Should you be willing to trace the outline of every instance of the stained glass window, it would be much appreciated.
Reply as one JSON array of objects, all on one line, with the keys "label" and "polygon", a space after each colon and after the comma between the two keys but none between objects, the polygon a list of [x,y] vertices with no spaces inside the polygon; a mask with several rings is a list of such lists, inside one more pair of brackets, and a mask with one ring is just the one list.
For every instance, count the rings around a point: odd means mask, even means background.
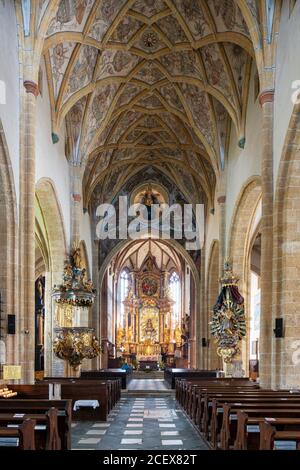
[{"label": "stained glass window", "polygon": [[129,282],[129,274],[127,270],[123,270],[120,275],[119,292],[119,325],[123,327],[125,326],[125,310],[124,301],[126,298],[128,294]]},{"label": "stained glass window", "polygon": [[175,302],[173,306],[172,313],[172,324],[174,329],[175,327],[180,326],[181,320],[181,284],[179,275],[174,271],[173,271],[170,277],[169,285],[170,287],[170,292],[172,300]]}]

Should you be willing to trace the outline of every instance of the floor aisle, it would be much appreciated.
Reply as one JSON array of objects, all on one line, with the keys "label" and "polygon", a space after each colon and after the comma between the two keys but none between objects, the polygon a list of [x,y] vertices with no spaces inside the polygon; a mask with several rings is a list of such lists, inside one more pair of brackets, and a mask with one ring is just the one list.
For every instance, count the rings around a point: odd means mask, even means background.
[{"label": "floor aisle", "polygon": [[101,423],[81,422],[72,424],[72,449],[115,450],[143,449],[148,450],[206,450],[207,446],[181,411],[176,405],[176,400],[172,396],[162,397],[122,397],[120,402],[110,415],[108,423]]},{"label": "floor aisle", "polygon": [[129,390],[159,390],[168,390],[168,388],[164,379],[132,379],[129,384],[128,389]]}]

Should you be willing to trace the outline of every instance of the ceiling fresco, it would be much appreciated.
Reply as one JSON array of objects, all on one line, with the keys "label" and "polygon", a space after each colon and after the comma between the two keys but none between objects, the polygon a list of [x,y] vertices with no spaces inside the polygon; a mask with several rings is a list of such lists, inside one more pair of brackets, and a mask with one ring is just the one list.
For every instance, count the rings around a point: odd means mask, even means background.
[{"label": "ceiling fresco", "polygon": [[[257,22],[258,10],[256,0],[217,0],[61,0],[49,19],[43,51],[45,59],[52,110],[53,133],[59,137],[62,126],[66,123],[68,142],[68,159],[84,168],[83,190],[86,208],[98,183],[105,185],[109,178],[112,188],[141,168],[151,165],[165,171],[175,182],[179,182],[198,197],[198,188],[205,193],[209,206],[213,205],[216,178],[223,167],[228,145],[230,126],[234,126],[240,143],[245,141],[245,120],[250,78],[254,55],[251,36],[247,25],[251,16]],[[51,2],[39,1],[37,17],[39,22],[49,9]]]}]

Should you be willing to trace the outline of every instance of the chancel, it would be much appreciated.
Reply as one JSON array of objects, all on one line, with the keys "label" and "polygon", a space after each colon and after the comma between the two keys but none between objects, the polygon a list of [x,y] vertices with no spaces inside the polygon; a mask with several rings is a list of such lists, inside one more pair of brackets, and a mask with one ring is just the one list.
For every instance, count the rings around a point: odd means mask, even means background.
[{"label": "chancel", "polygon": [[179,450],[195,456],[199,450],[300,450],[300,323],[299,302],[300,280],[300,165],[299,100],[300,0],[1,0],[0,7],[0,229],[1,268],[0,275],[0,450],[109,450],[105,464],[139,465],[134,456],[116,457],[114,451],[146,450],[175,458]]},{"label": "chancel", "polygon": [[[174,270],[170,272],[173,253],[163,244],[152,241],[133,244],[130,258],[121,259],[126,263],[120,266],[120,274],[119,279],[121,296],[126,296],[120,299],[117,321],[117,348],[124,360],[130,364],[134,363],[139,369],[155,369],[162,367],[175,365],[175,354],[177,350],[181,357],[182,339],[182,292],[184,292],[184,278],[181,283],[178,270],[182,278],[182,265],[185,261],[178,259],[178,264],[174,264]],[[141,259],[145,256],[140,266],[132,266],[133,256]],[[170,270],[164,265],[162,261],[167,261]],[[159,260],[160,266],[158,266],[154,252]],[[175,290],[170,288],[176,282]],[[115,262],[113,267],[119,266]]]}]

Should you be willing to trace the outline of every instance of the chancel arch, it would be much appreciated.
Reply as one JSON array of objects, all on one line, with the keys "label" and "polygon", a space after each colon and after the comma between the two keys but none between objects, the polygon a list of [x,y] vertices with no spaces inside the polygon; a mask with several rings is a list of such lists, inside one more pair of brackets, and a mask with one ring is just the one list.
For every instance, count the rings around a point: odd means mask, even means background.
[{"label": "chancel arch", "polygon": [[[108,361],[109,356],[131,362],[151,365],[168,361],[170,366],[175,364],[175,359],[178,366],[196,366],[196,346],[200,340],[198,332],[200,329],[199,302],[196,300],[200,289],[199,276],[194,262],[190,256],[178,242],[147,239],[135,241],[126,241],[116,246],[101,268],[99,277],[101,285],[107,286],[100,298],[101,312],[101,337],[107,341],[110,348],[103,360]],[[172,287],[172,282],[176,282],[176,287],[180,288],[180,294],[176,296],[175,291]]]}]

